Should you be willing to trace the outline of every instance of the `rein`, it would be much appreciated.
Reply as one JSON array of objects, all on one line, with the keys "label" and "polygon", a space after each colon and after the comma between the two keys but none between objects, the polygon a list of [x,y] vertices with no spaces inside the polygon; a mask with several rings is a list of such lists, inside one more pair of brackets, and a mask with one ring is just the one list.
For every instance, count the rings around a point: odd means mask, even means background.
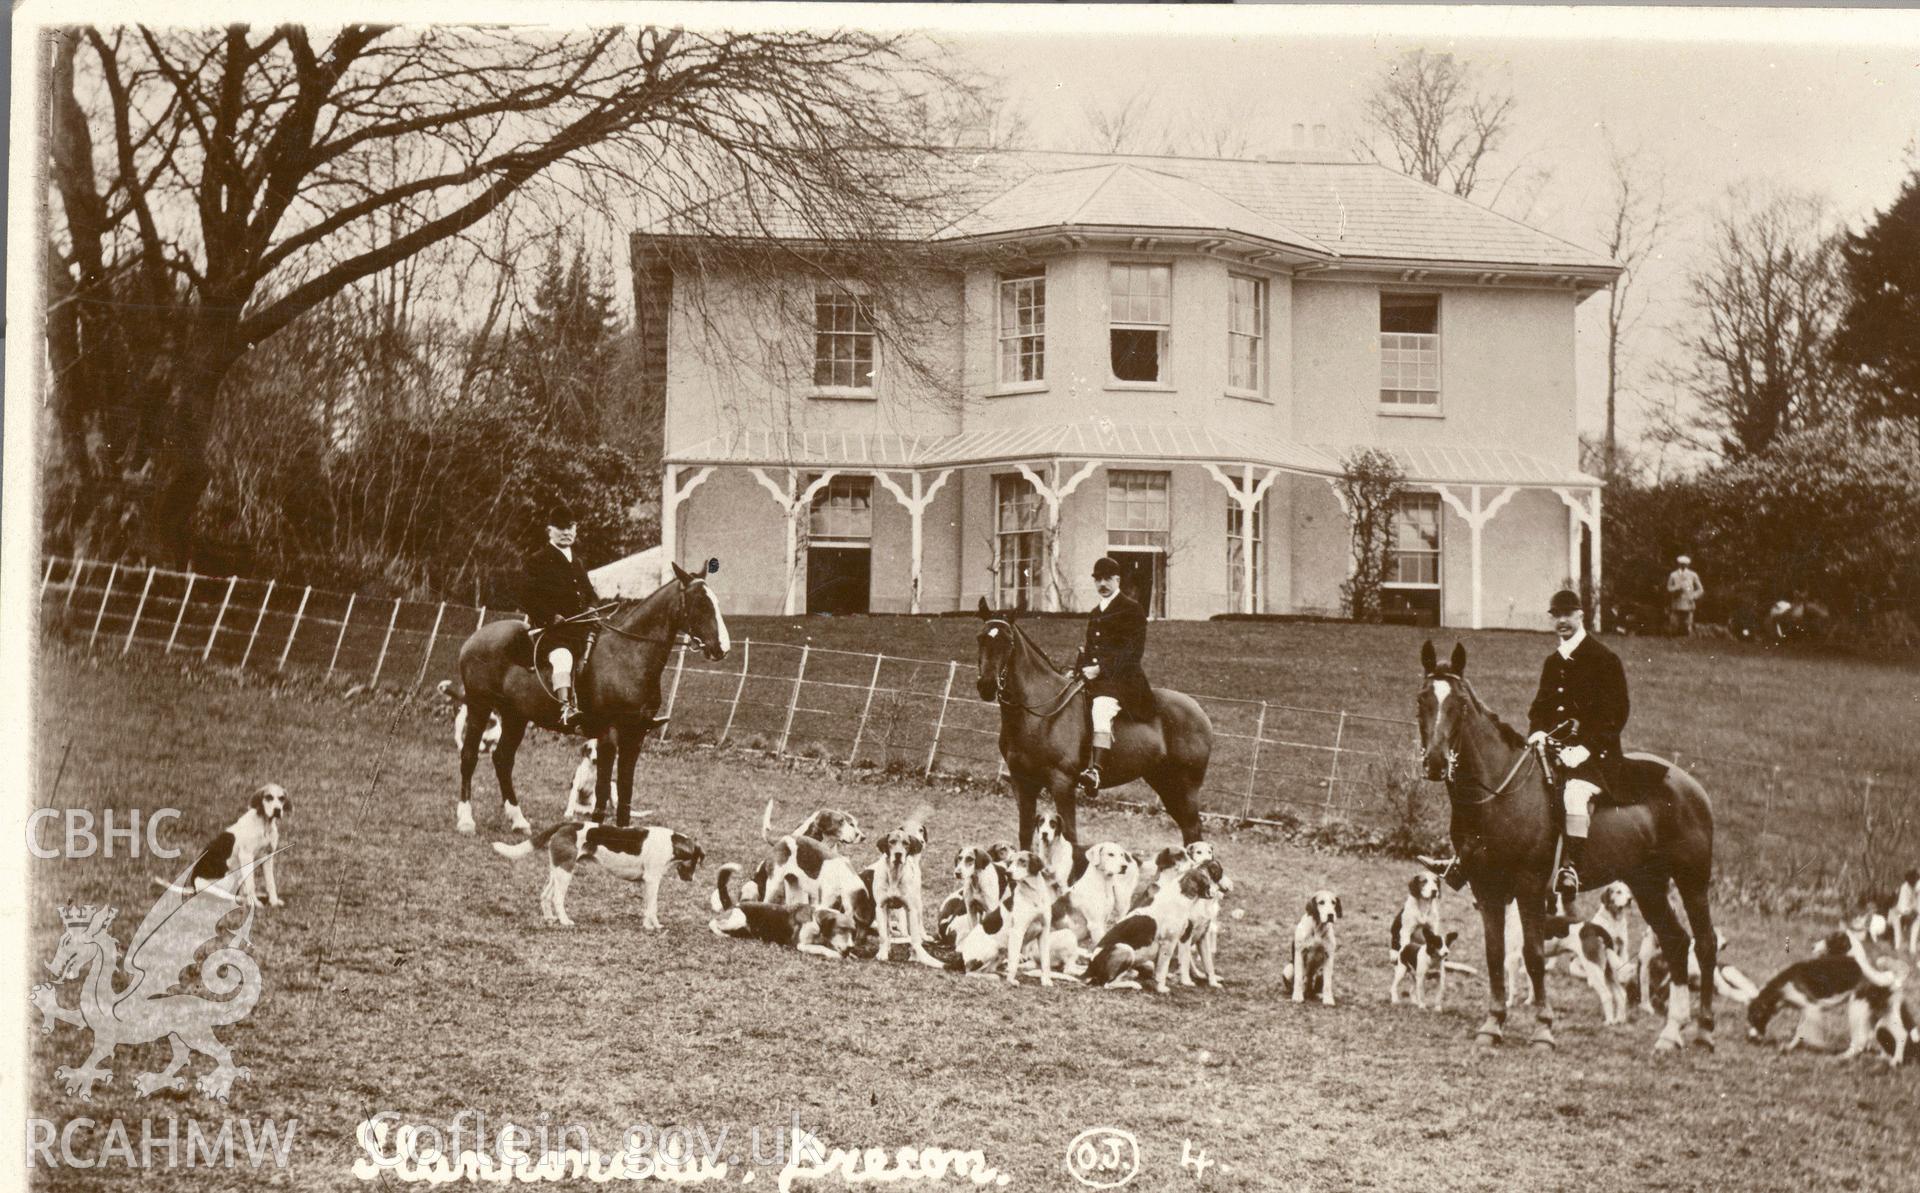
[{"label": "rein", "polygon": [[[1085,686],[1085,680],[1076,675],[1068,681],[1064,690],[1050,708],[1044,710],[1024,703],[1008,696],[1006,689],[1007,672],[1014,660],[1011,649],[995,673],[995,700],[1003,707],[1016,708],[1028,714],[1044,720],[1058,715]],[[987,626],[1004,626],[1016,645],[1024,641],[1024,637],[1007,620],[996,618],[988,621]]]},{"label": "rein", "polygon": [[1484,805],[1508,793],[1524,765],[1530,760],[1536,759],[1536,748],[1524,747],[1507,775],[1497,787],[1491,788],[1466,780],[1449,778],[1448,783],[1449,795],[1452,796],[1457,786],[1471,787],[1485,793],[1482,798],[1456,801],[1472,806]]},{"label": "rein", "polygon": [[[692,646],[702,649],[707,645],[703,639],[689,629],[683,629],[664,638],[634,632],[623,628],[608,620],[609,610],[617,610],[629,601],[615,601],[570,617],[564,621],[586,620],[599,629],[636,642],[674,645],[679,635],[683,632]],[[676,595],[673,610],[673,620],[685,621],[685,597],[695,586],[704,584],[704,579],[697,579]],[[635,598],[631,603],[642,604],[647,598]]]}]

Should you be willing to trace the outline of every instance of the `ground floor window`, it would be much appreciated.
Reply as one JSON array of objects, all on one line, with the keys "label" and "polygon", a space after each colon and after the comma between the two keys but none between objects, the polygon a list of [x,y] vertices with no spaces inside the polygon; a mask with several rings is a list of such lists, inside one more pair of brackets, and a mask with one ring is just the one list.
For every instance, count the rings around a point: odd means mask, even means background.
[{"label": "ground floor window", "polygon": [[872,514],[871,508],[872,478],[863,476],[834,476],[814,495],[809,513],[806,562],[807,570],[807,613],[864,613],[870,610]]},{"label": "ground floor window", "polygon": [[1170,474],[1166,472],[1116,469],[1108,471],[1107,523],[1108,527],[1108,553],[1122,566],[1121,588],[1155,617],[1165,616],[1166,563],[1170,534]]},{"label": "ground floor window", "polygon": [[1395,504],[1391,546],[1382,591],[1382,612],[1388,619],[1437,626],[1439,622],[1441,579],[1441,518],[1439,495],[1416,493],[1402,495]]},{"label": "ground floor window", "polygon": [[1038,608],[1045,583],[1045,516],[1042,500],[1032,484],[1022,475],[995,476],[995,538],[996,608]]},{"label": "ground floor window", "polygon": [[[1250,518],[1244,514],[1238,501],[1230,498],[1227,504],[1227,546],[1229,612],[1240,612],[1245,610],[1247,552],[1252,554],[1252,608],[1254,612],[1263,611],[1265,567],[1263,497],[1252,508]],[[1235,491],[1245,491],[1245,476],[1229,477]]]}]

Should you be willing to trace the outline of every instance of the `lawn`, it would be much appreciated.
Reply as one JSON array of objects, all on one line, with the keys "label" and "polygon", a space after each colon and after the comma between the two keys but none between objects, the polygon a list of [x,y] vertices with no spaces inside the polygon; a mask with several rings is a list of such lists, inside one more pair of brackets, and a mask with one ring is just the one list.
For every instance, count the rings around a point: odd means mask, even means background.
[{"label": "lawn", "polygon": [[[1385,934],[1409,870],[1406,863],[1305,849],[1259,830],[1214,835],[1237,885],[1220,947],[1226,990],[1154,995],[1020,986],[895,964],[818,962],[709,934],[704,901],[717,863],[757,857],[759,807],[775,796],[786,822],[819,805],[846,806],[875,833],[930,801],[935,855],[1012,835],[1011,800],[973,788],[839,778],[837,772],[685,747],[645,758],[640,803],[702,843],[708,857],[694,884],[663,889],[664,933],[640,932],[638,892],[594,873],[573,884],[574,931],[542,928],[535,904],[541,864],[503,862],[486,845],[503,836],[494,799],[482,799],[477,839],[451,832],[455,762],[444,709],[257,684],[51,648],[41,658],[36,755],[41,801],[95,809],[182,809],[162,839],[197,849],[264,779],[284,783],[296,807],[281,885],[289,906],[262,914],[254,939],[266,992],[252,1015],[222,1032],[250,1073],[225,1114],[300,1122],[279,1188],[348,1188],[358,1123],[384,1110],[445,1129],[462,1110],[526,1124],[584,1124],[609,1151],[629,1123],[704,1127],[710,1140],[799,1122],[830,1145],[978,1147],[1015,1189],[1078,1189],[1063,1167],[1070,1142],[1087,1128],[1120,1127],[1139,1139],[1145,1189],[1910,1188],[1920,1155],[1920,1067],[1896,1073],[1744,1044],[1738,1008],[1723,1008],[1718,1053],[1652,1058],[1653,1020],[1605,1029],[1585,987],[1559,978],[1560,1051],[1471,1049],[1485,987],[1461,978],[1443,1014],[1386,1006]],[[1408,705],[1418,634],[1315,626],[1163,627],[1149,659],[1163,682],[1201,687],[1231,659],[1246,681],[1391,713]],[[1780,733],[1803,731],[1768,696],[1799,690],[1911,686],[1911,674],[1821,661],[1725,658],[1663,642],[1630,659],[1648,719],[1733,751],[1738,717],[1693,704],[1750,704]],[[130,1077],[164,1058],[154,1045],[118,1055],[116,1079],[86,1104],[65,1096],[49,1075],[82,1055],[78,1031],[33,1037],[28,1060],[37,1112],[59,1120],[220,1115],[197,1094],[134,1098]],[[33,862],[33,973],[56,948],[61,902],[112,902],[135,921],[175,863],[98,859]],[[1346,907],[1339,1007],[1293,1006],[1278,990],[1286,940],[1306,894],[1325,884],[1341,891]],[[1728,908],[1729,958],[1762,979],[1830,925]],[[1468,639],[1489,698],[1516,706],[1543,639],[1485,633]],[[559,808],[576,754],[566,741],[536,733],[521,758],[522,789],[537,822]],[[897,653],[941,657],[966,646],[966,626],[902,620],[868,623]],[[1166,818],[1095,810],[1083,817],[1087,837],[1149,848],[1175,839]],[[46,1189],[126,1187],[129,1174],[37,1170]],[[167,1189],[253,1188],[246,1173],[172,1171]],[[1477,965],[1480,934],[1461,899],[1446,914]],[[1800,720],[1844,721],[1837,691],[1805,702]],[[1179,1163],[1185,1145],[1212,1161],[1199,1185]],[[1045,626],[1049,649],[1065,645],[1071,626]],[[806,621],[820,642],[847,626]],[[927,893],[940,894],[944,864],[935,861]],[[771,638],[773,621],[735,630]]]}]

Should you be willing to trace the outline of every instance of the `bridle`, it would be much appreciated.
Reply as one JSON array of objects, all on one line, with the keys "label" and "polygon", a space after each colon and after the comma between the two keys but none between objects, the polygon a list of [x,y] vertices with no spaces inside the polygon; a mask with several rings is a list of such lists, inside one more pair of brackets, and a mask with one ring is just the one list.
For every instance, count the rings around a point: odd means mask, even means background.
[{"label": "bridle", "polygon": [[[1565,721],[1549,730],[1545,743],[1523,747],[1518,758],[1499,784],[1493,787],[1460,776],[1457,772],[1459,753],[1449,741],[1446,752],[1446,765],[1441,777],[1453,802],[1472,806],[1483,805],[1509,793],[1529,761],[1539,762],[1543,775],[1547,773],[1545,750],[1549,745],[1558,744],[1555,735],[1572,725],[1572,721]],[[1439,679],[1460,686],[1464,693],[1477,704],[1477,697],[1472,696],[1471,688],[1462,676],[1433,672],[1427,680]],[[1456,793],[1463,787],[1482,793],[1478,799],[1461,799]]]},{"label": "bridle", "polygon": [[1049,719],[1059,714],[1084,686],[1084,680],[1077,676],[1070,679],[1065,689],[1050,708],[1043,709],[1023,703],[1010,697],[1006,690],[1006,676],[1013,660],[1013,655],[1022,637],[1008,619],[992,618],[985,622],[983,633],[997,627],[1005,628],[1010,644],[1007,653],[994,673],[994,699],[1000,706],[1015,708],[1041,719]]},{"label": "bridle", "polygon": [[627,605],[642,603],[646,598],[616,601],[592,608],[565,621],[585,620],[596,628],[636,642],[674,645],[679,634],[684,634],[690,646],[705,652],[708,645],[705,639],[694,631],[690,626],[689,598],[696,589],[704,589],[706,582],[704,577],[697,577],[682,587],[675,596],[669,625],[680,627],[666,638],[636,633],[615,624],[607,618]]}]

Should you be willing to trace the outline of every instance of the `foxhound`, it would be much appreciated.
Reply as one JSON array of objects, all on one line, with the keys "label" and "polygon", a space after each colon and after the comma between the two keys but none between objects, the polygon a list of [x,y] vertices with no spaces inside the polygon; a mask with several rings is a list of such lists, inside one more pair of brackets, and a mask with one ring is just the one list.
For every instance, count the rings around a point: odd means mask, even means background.
[{"label": "foxhound", "polygon": [[1597,911],[1576,931],[1578,954],[1569,963],[1569,972],[1575,977],[1584,977],[1599,999],[1605,1025],[1625,1024],[1628,1016],[1628,998],[1622,981],[1630,971],[1630,936],[1626,913],[1632,904],[1632,895],[1624,883],[1614,882],[1602,890]]},{"label": "foxhound", "polygon": [[576,865],[595,862],[618,878],[644,886],[643,929],[651,931],[662,930],[658,909],[658,888],[670,866],[682,881],[690,881],[704,853],[687,835],[658,826],[620,828],[569,820],[548,827],[530,839],[511,844],[495,842],[492,848],[503,857],[513,861],[528,856],[537,848],[546,848],[550,862],[549,877],[540,897],[543,919],[562,927],[574,926],[565,909],[566,896]]},{"label": "foxhound", "polygon": [[926,845],[925,816],[931,809],[922,809],[901,828],[888,833],[877,842],[881,858],[863,871],[863,884],[869,892],[875,911],[875,924],[879,937],[879,959],[890,960],[895,941],[892,929],[895,910],[904,912],[906,941],[914,960],[932,967],[941,967],[942,963],[926,951],[922,885],[921,857]]},{"label": "foxhound", "polygon": [[1058,812],[1045,812],[1038,817],[1028,847],[1056,882],[1066,886],[1079,877],[1076,866],[1075,843],[1064,836],[1064,821]]},{"label": "foxhound", "polygon": [[1011,857],[1008,866],[1012,887],[1011,905],[1006,917],[1006,982],[1015,985],[1029,932],[1038,936],[1039,981],[1042,986],[1051,986],[1055,972],[1051,966],[1055,944],[1064,944],[1066,951],[1063,961],[1070,960],[1075,944],[1071,929],[1057,926],[1054,919],[1059,890],[1055,877],[1041,858],[1031,851],[1023,851]]},{"label": "foxhound", "polygon": [[[179,890],[157,877],[155,883],[182,895],[202,891],[237,871],[245,871],[243,899],[250,903],[262,902],[274,908],[285,905],[277,891],[275,855],[279,849],[280,827],[290,810],[290,802],[283,788],[274,783],[265,783],[252,794],[242,815],[207,844],[188,874],[193,891]],[[264,886],[264,899],[258,888]]]},{"label": "foxhound", "polygon": [[[1801,1010],[1800,1023],[1781,1051],[1790,1051],[1804,1044],[1818,1045],[1823,1042],[1822,1022],[1825,1014],[1849,1006],[1857,999],[1865,1002],[1868,1022],[1875,1022],[1873,1007],[1899,984],[1899,978],[1874,966],[1865,951],[1861,934],[1843,929],[1817,943],[1814,957],[1788,965],[1764,986],[1748,1007],[1748,1039],[1755,1044],[1765,1039],[1768,1026],[1782,1004]],[[1904,1041],[1896,1038],[1895,1045],[1904,1052]]]},{"label": "foxhound", "polygon": [[1313,893],[1306,902],[1304,913],[1296,924],[1293,935],[1292,959],[1283,972],[1283,979],[1291,983],[1292,1001],[1302,1003],[1309,993],[1317,993],[1320,1003],[1330,1007],[1335,1005],[1333,970],[1338,948],[1336,924],[1343,914],[1342,901],[1333,891],[1322,889]]},{"label": "foxhound", "polygon": [[1207,869],[1193,867],[1161,883],[1148,904],[1130,911],[1101,938],[1085,974],[1090,984],[1115,988],[1139,989],[1139,977],[1151,969],[1157,993],[1168,993],[1168,979],[1177,946],[1193,925],[1195,902],[1218,897],[1216,882]]},{"label": "foxhound", "polygon": [[741,867],[736,862],[721,866],[716,881],[716,894],[721,905],[721,913],[709,921],[709,928],[717,935],[766,941],[795,949],[804,954],[843,960],[859,936],[856,923],[835,909],[799,904],[775,904],[755,901],[735,902],[731,889],[731,879]]},{"label": "foxhound", "polygon": [[1004,866],[994,861],[988,851],[979,847],[963,846],[957,851],[953,866],[956,888],[941,905],[935,938],[954,948],[989,912],[1002,908],[1004,895],[1011,891],[1006,883]]},{"label": "foxhound", "polygon": [[1394,970],[1390,990],[1390,1005],[1400,1001],[1402,983],[1411,976],[1413,984],[1413,999],[1416,1006],[1426,1010],[1425,991],[1428,975],[1433,974],[1437,982],[1433,1010],[1443,1009],[1446,984],[1446,963],[1452,943],[1459,933],[1443,934],[1440,912],[1440,881],[1431,873],[1424,871],[1409,878],[1407,897],[1390,925],[1389,944]]},{"label": "foxhound", "polygon": [[1085,851],[1085,868],[1064,896],[1081,944],[1091,947],[1129,908],[1141,874],[1138,861],[1119,845],[1107,842],[1094,845]]},{"label": "foxhound", "polygon": [[[453,723],[453,733],[456,750],[463,749],[468,716],[467,706],[462,697],[455,692],[452,681],[442,679],[436,687],[448,701],[457,707]],[[498,745],[502,732],[502,725],[498,712],[490,711],[487,724],[479,741],[479,752],[483,755],[491,755]]]}]

